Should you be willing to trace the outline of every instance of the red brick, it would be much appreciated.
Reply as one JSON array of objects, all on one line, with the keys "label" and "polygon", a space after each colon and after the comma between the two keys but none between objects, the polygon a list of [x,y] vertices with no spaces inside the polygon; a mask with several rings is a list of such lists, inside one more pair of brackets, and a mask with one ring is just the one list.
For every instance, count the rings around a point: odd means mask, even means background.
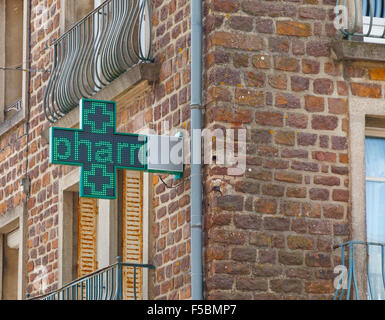
[{"label": "red brick", "polygon": [[324,205],[323,208],[323,215],[325,218],[338,219],[342,219],[344,216],[344,207],[339,205],[335,205],[329,204],[331,205]]},{"label": "red brick", "polygon": [[296,250],[300,249],[303,250],[310,250],[314,249],[314,241],[311,237],[297,236],[288,236],[287,240],[288,248],[292,250]]},{"label": "red brick", "polygon": [[309,222],[309,232],[312,234],[323,235],[327,235],[331,234],[331,226],[329,222],[327,221],[315,221],[315,220]]},{"label": "red brick", "polygon": [[314,115],[312,118],[312,128],[318,130],[333,130],[337,128],[338,124],[338,118],[334,116],[330,116]]},{"label": "red brick", "polygon": [[294,21],[277,21],[276,25],[278,34],[289,36],[294,36],[307,37],[312,35],[311,25],[307,23],[302,23]]},{"label": "red brick", "polygon": [[334,290],[332,281],[309,281],[305,283],[305,289],[307,293],[322,294],[332,293]]},{"label": "red brick", "polygon": [[230,0],[214,0],[213,3],[213,9],[217,11],[228,13],[234,13],[238,11],[239,9],[239,5],[238,1]]},{"label": "red brick", "polygon": [[302,292],[303,288],[302,282],[300,280],[288,279],[287,280],[281,279],[277,279],[275,280],[271,280],[270,282],[270,286],[272,290],[272,291],[282,293],[293,293],[298,294]]},{"label": "red brick", "polygon": [[305,96],[305,109],[310,112],[320,112],[324,111],[324,98],[320,97],[312,96]]},{"label": "red brick", "polygon": [[287,79],[286,75],[278,74],[272,74],[274,75],[269,75],[268,82],[270,86],[276,89],[286,89],[287,87]]},{"label": "red brick", "polygon": [[330,254],[320,253],[306,253],[305,258],[305,262],[307,266],[312,267],[331,267],[331,259]]},{"label": "red brick", "polygon": [[256,120],[258,124],[266,126],[271,126],[282,127],[283,125],[283,116],[281,113],[271,112],[257,112],[256,115]]},{"label": "red brick", "polygon": [[338,177],[328,176],[315,176],[314,179],[314,183],[319,185],[334,186],[339,186],[340,184],[340,180]]},{"label": "red brick", "polygon": [[306,129],[308,124],[308,116],[303,114],[288,114],[287,117],[286,124],[291,127],[303,129]]},{"label": "red brick", "polygon": [[289,131],[277,131],[277,132],[275,135],[274,140],[276,144],[292,146],[294,146],[295,142],[295,132]]},{"label": "red brick", "polygon": [[356,96],[362,97],[373,98],[381,98],[382,96],[382,88],[381,86],[376,84],[356,83],[352,83],[351,86],[352,94]]},{"label": "red brick", "polygon": [[220,31],[214,33],[211,39],[212,46],[222,46],[228,48],[240,49],[257,51],[263,49],[263,39],[259,37],[252,35],[236,34],[225,32],[218,32]]},{"label": "red brick", "polygon": [[331,95],[333,93],[334,89],[334,85],[332,80],[328,79],[317,79],[313,81],[314,91],[317,94],[327,95]]},{"label": "red brick", "polygon": [[291,89],[296,92],[304,91],[309,89],[309,79],[307,78],[296,76],[292,76],[291,79]]},{"label": "red brick", "polygon": [[276,104],[274,104],[278,107],[283,108],[297,109],[300,108],[300,99],[292,95],[288,94],[284,94],[278,93],[275,98],[276,98]]},{"label": "red brick", "polygon": [[329,152],[315,151],[312,154],[312,158],[315,160],[321,161],[332,162],[336,162],[336,153]]},{"label": "red brick", "polygon": [[301,252],[293,252],[283,251],[279,251],[279,262],[284,265],[302,265],[304,260],[303,259],[303,253]]},{"label": "red brick", "polygon": [[347,190],[335,189],[337,190],[333,190],[333,194],[332,197],[334,201],[347,202],[349,201],[349,191]]},{"label": "red brick", "polygon": [[299,71],[299,64],[297,59],[288,57],[276,57],[275,60],[275,69],[284,71],[288,71],[295,72]]},{"label": "red brick", "polygon": [[301,184],[303,178],[301,174],[299,174],[291,172],[278,172],[280,171],[276,172],[274,177],[275,179],[275,180],[283,182],[294,183]]},{"label": "red brick", "polygon": [[256,91],[248,89],[236,89],[235,94],[235,100],[237,104],[242,105],[254,106],[255,107],[263,106],[265,101],[264,97],[264,93],[260,91]]},{"label": "red brick", "polygon": [[261,198],[261,199],[256,200],[254,204],[255,208],[255,211],[259,213],[271,214],[275,214],[277,209],[277,204],[276,200],[270,199],[265,199]]},{"label": "red brick", "polygon": [[320,64],[318,61],[307,59],[303,59],[302,62],[302,70],[304,74],[318,74],[320,71]]},{"label": "red brick", "polygon": [[347,99],[343,98],[329,98],[328,101],[329,113],[336,114],[347,114],[348,112],[348,104]]},{"label": "red brick", "polygon": [[269,69],[270,67],[270,57],[267,55],[256,55],[252,57],[252,63],[255,68],[260,69]]},{"label": "red brick", "polygon": [[330,194],[328,189],[314,188],[313,188],[309,190],[310,199],[313,200],[319,200],[324,201],[329,199],[329,194]]},{"label": "red brick", "polygon": [[251,115],[251,111],[246,109],[239,108],[235,109],[225,108],[212,108],[211,111],[212,120],[227,122],[232,123],[250,123],[252,120]]}]

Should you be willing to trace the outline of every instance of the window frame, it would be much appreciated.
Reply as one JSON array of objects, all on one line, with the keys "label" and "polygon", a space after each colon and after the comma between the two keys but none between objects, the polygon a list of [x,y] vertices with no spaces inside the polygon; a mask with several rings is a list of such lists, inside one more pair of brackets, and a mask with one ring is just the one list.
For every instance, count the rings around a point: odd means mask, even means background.
[{"label": "window frame", "polygon": [[[74,209],[73,193],[79,192],[79,186],[80,168],[75,168],[59,180],[59,242],[58,246],[59,252],[58,265],[59,271],[58,288],[61,288],[74,280],[73,271],[75,255],[74,242],[77,238],[77,234],[74,234],[74,220],[76,216]],[[122,246],[121,236],[122,216],[119,211],[119,199],[110,200],[98,199],[98,206],[99,209],[97,221],[97,253],[98,269],[114,264]],[[151,183],[150,185],[152,174],[143,172],[143,264],[147,264],[149,260],[150,254],[149,240],[151,235],[150,230]],[[146,267],[143,271],[143,300],[149,299],[149,272]],[[118,170],[118,181],[121,181],[122,171]]]},{"label": "window frame", "polygon": [[[142,264],[149,264],[150,257],[151,223],[150,217],[152,193],[153,187],[151,189],[152,173],[146,172],[142,172],[142,195],[143,199],[142,216],[142,246]],[[118,179],[118,190],[117,213],[120,224],[118,222],[118,230],[119,234],[118,238],[119,250],[118,254],[122,259],[123,255],[123,233],[124,229],[123,220],[123,201],[124,197],[123,192],[123,183],[124,177],[123,170],[119,170]],[[150,279],[149,274],[150,270],[147,268],[143,268],[142,273],[142,300],[148,300],[150,296]]]},{"label": "window frame", "polygon": [[[4,119],[4,107],[5,109],[4,100],[0,102],[0,137],[5,134],[10,130],[26,119],[27,115],[27,106],[29,97],[28,92],[30,77],[29,72],[23,72],[22,83],[22,105],[21,109],[15,114],[8,119]],[[29,0],[23,0],[23,38],[22,69],[28,69],[29,51],[30,47],[29,40],[30,25],[29,23],[30,11]],[[5,0],[0,0],[0,20],[5,21],[5,10],[4,3],[5,5]],[[0,76],[0,97],[3,96],[4,98],[5,90],[5,78]],[[5,39],[3,35],[2,37],[0,31],[0,48],[5,46]],[[3,57],[0,52],[0,64],[2,67],[5,62],[5,53]]]},{"label": "window frame", "polygon": [[[78,17],[77,14],[77,5],[79,2],[79,0],[64,0],[63,13],[61,16],[60,27],[61,34],[63,34],[76,24],[82,17]],[[92,10],[96,9],[95,8],[95,4],[98,0],[94,0],[94,7]],[[101,2],[105,1],[103,0],[99,0]]]},{"label": "window frame", "polygon": [[[365,242],[367,238],[366,227],[366,180],[365,157],[365,136],[374,136],[381,137],[385,136],[385,116],[384,101],[380,99],[361,98],[349,95],[349,153],[350,171],[349,175],[350,193],[351,223],[351,234],[352,240]],[[363,298],[367,297],[367,262],[366,251],[364,247],[357,247],[355,250],[355,263],[358,287],[359,296]],[[372,122],[369,127],[367,120],[368,118],[373,119],[380,120],[382,126],[377,125],[374,128]]]},{"label": "window frame", "polygon": [[3,261],[4,234],[7,234],[19,228],[20,235],[19,242],[18,269],[17,300],[24,300],[26,297],[27,269],[26,271],[27,251],[26,243],[27,235],[27,211],[24,205],[22,205],[6,212],[4,216],[0,216],[0,301],[2,298],[2,293],[3,285],[2,281],[3,275]]}]

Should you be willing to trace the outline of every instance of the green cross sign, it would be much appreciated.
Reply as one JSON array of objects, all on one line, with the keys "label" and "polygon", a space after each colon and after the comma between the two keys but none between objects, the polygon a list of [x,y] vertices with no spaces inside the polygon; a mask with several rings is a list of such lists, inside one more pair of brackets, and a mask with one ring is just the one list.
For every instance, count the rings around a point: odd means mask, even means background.
[{"label": "green cross sign", "polygon": [[147,152],[146,148],[147,136],[135,134],[118,133],[115,131],[116,125],[116,103],[109,101],[100,101],[96,100],[82,99],[80,102],[80,129],[54,128],[50,128],[50,163],[55,164],[81,166],[80,189],[80,197],[86,197],[112,199],[116,199],[116,192],[117,168],[123,169],[138,170],[144,171],[147,170]]}]

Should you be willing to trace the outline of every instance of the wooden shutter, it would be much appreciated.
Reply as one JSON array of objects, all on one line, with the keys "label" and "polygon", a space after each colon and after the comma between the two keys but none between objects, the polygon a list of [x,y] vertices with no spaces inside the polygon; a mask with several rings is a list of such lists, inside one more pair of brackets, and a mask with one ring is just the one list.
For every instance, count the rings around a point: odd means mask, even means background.
[{"label": "wooden shutter", "polygon": [[79,198],[78,215],[78,277],[82,277],[93,272],[97,270],[97,244],[96,240],[97,226],[97,211],[98,213],[97,199],[85,198]]},{"label": "wooden shutter", "polygon": [[[123,262],[143,264],[143,173],[136,171],[124,171],[123,180]],[[133,280],[134,272],[133,268],[123,267],[123,298],[129,300],[134,298],[134,291]],[[137,268],[136,281],[136,289],[137,299],[143,299],[143,271],[141,268]]]}]

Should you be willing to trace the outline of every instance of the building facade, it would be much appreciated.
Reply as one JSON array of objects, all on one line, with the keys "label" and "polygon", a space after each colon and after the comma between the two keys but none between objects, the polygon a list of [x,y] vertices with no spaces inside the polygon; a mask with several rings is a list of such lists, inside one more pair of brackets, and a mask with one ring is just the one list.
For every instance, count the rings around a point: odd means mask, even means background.
[{"label": "building facade", "polygon": [[[336,279],[347,280],[353,297],[384,298],[381,277],[381,246],[346,243],[345,257],[354,257],[355,265],[344,263],[339,246],[348,241],[381,242],[383,221],[380,210],[384,159],[383,154],[385,57],[382,51],[382,7],[371,8],[376,19],[370,21],[367,1],[357,1],[358,12],[347,7],[345,24],[343,7],[336,11],[337,0],[207,0],[203,3],[203,129],[219,132],[246,132],[246,167],[236,172],[218,160],[219,137],[205,140],[204,149],[211,143],[215,146],[209,164],[203,164],[203,273],[204,299],[332,299],[336,289]],[[117,131],[125,133],[153,132],[170,136],[181,130],[189,141],[191,87],[191,1],[181,0],[79,0],[0,0],[0,168],[0,299],[23,299],[52,293],[51,298],[81,299],[91,287],[94,299],[106,295],[114,299],[118,285],[111,278],[116,270],[123,299],[191,299],[191,225],[190,166],[186,164],[183,178],[175,181],[173,176],[122,170],[119,175],[117,200],[98,200],[79,197],[79,168],[49,164],[49,127],[79,128],[79,98],[117,101]],[[115,263],[118,256],[122,263],[141,265],[134,267]],[[366,37],[357,34],[370,28]],[[104,291],[97,282],[106,283]]]}]

